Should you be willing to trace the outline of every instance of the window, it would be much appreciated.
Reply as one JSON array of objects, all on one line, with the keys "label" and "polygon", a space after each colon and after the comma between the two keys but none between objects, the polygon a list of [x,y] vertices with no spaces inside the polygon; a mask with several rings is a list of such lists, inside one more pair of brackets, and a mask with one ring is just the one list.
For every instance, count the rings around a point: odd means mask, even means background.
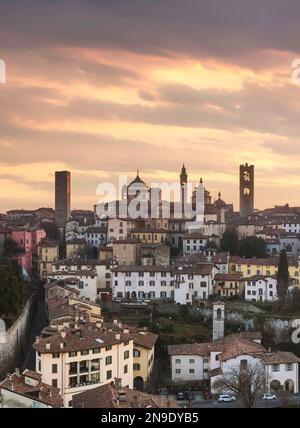
[{"label": "window", "polygon": [[280,368],[279,364],[273,364],[272,366],[272,370],[273,372],[277,372],[281,369]]},{"label": "window", "polygon": [[195,373],[195,370],[193,369],[189,369],[189,373],[191,374]]},{"label": "window", "polygon": [[138,283],[139,286],[144,286],[144,281],[140,280]]},{"label": "window", "polygon": [[124,374],[127,374],[128,372],[128,365],[125,365],[124,368]]},{"label": "window", "polygon": [[53,387],[57,387],[57,379],[52,379],[52,385]]},{"label": "window", "polygon": [[108,380],[112,378],[112,371],[110,370],[108,370],[106,375],[106,379]]},{"label": "window", "polygon": [[59,355],[61,354],[57,353],[53,353],[52,356],[52,358],[59,358]]},{"label": "window", "polygon": [[93,354],[97,354],[100,353],[100,349],[93,349]]},{"label": "window", "polygon": [[106,351],[108,351],[112,349],[112,345],[111,347],[110,345],[106,347]]},{"label": "window", "polygon": [[286,371],[293,371],[293,363],[288,363],[285,365]]},{"label": "window", "polygon": [[139,371],[140,369],[140,364],[136,363],[134,364],[133,365],[133,370],[135,371]]},{"label": "window", "polygon": [[108,365],[112,364],[112,356],[107,356],[105,360],[105,364]]},{"label": "window", "polygon": [[180,369],[176,369],[175,372],[176,374],[180,374],[181,372],[181,370]]},{"label": "window", "polygon": [[57,364],[52,364],[52,373],[57,373],[57,368],[58,368]]},{"label": "window", "polygon": [[128,350],[124,352],[124,360],[129,358],[129,351]]},{"label": "window", "polygon": [[180,359],[176,359],[175,362],[176,364],[180,364],[181,362],[181,360]]},{"label": "window", "polygon": [[133,352],[133,356],[136,357],[140,357],[141,354],[139,350],[138,349],[134,349]]},{"label": "window", "polygon": [[194,359],[190,359],[189,362],[190,364],[194,364],[195,362],[195,360]]},{"label": "window", "polygon": [[82,352],[81,350],[81,355],[88,355],[89,353],[89,351],[87,350],[83,350]]}]

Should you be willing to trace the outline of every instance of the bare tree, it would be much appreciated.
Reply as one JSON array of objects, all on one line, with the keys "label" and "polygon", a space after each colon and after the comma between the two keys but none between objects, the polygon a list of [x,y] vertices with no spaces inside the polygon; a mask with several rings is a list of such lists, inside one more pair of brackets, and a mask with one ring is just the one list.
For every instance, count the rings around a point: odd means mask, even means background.
[{"label": "bare tree", "polygon": [[265,389],[266,381],[265,373],[263,364],[254,364],[256,365],[247,364],[247,366],[242,366],[234,367],[228,372],[222,375],[214,384],[214,388],[222,391],[226,390],[239,395],[241,398],[243,403],[246,408],[252,408],[254,405],[259,394]]}]

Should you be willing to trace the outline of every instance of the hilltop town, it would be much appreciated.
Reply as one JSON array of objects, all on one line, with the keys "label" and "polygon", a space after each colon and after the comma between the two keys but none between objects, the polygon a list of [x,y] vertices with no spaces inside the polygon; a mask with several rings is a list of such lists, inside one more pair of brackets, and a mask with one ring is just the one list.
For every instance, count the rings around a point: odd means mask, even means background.
[{"label": "hilltop town", "polygon": [[[183,208],[189,174],[184,164],[179,175],[180,201],[170,203],[170,215],[165,217],[161,208],[165,203],[158,192],[158,215],[152,216],[149,206],[153,189],[144,182],[139,172],[122,194],[121,200],[113,201],[118,208],[115,215],[99,215],[98,205],[92,210],[71,210],[71,174],[67,171],[57,171],[55,177],[55,209],[12,210],[0,215],[0,288],[4,296],[0,303],[1,323],[0,357],[2,370],[0,387],[2,407],[208,407],[223,404],[213,401],[227,395],[229,404],[248,407],[264,406],[271,396],[274,403],[298,404],[300,351],[291,333],[300,310],[300,207],[278,206],[257,211],[254,204],[254,165],[240,165],[240,210],[236,211],[232,203],[223,201],[221,191],[215,199],[205,186],[202,177],[192,193],[190,204],[195,207],[197,188],[202,196],[202,208],[193,219],[185,218]],[[147,216],[120,216],[120,204],[127,204],[136,199],[147,204]],[[256,388],[249,394],[239,388],[241,378]],[[184,215],[177,218],[175,204]]]}]

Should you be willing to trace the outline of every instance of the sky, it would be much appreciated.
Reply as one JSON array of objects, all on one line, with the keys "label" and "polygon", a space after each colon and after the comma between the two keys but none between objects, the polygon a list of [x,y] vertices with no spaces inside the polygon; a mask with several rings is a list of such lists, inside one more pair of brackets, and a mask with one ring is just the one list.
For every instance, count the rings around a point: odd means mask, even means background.
[{"label": "sky", "polygon": [[292,61],[300,57],[299,27],[300,5],[299,0],[208,0],[25,0],[0,1],[0,58],[6,62],[6,84],[0,84],[0,212],[15,208],[34,208],[54,205],[54,170],[67,170],[72,172],[72,209],[89,209],[97,202],[96,187],[101,182],[116,182],[120,173],[134,179],[138,168],[142,179],[148,182],[177,182],[182,163],[186,165],[190,181],[197,183],[202,175],[205,187],[216,197],[220,190],[224,200],[238,208],[238,184],[239,164],[247,162],[255,165],[255,208],[261,208],[287,203],[300,206],[300,84],[292,80]]}]

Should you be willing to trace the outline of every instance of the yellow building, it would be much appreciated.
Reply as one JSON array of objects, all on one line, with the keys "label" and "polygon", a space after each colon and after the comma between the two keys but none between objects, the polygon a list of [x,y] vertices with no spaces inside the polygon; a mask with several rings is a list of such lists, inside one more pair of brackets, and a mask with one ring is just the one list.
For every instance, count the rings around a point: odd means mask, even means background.
[{"label": "yellow building", "polygon": [[73,239],[71,240],[66,242],[66,258],[71,258],[79,254],[83,253],[86,249],[86,241],[83,239]]},{"label": "yellow building", "polygon": [[139,390],[144,390],[147,386],[153,369],[155,354],[155,344],[158,338],[159,337],[155,334],[144,330],[142,331],[135,332],[134,336],[133,363],[133,377],[134,387]]},{"label": "yellow building", "polygon": [[233,274],[216,274],[214,278],[215,284],[215,293],[220,296],[225,297],[242,296],[244,292],[244,280],[243,276],[239,273]]},{"label": "yellow building", "polygon": [[43,239],[38,246],[38,271],[39,279],[42,280],[46,279],[48,275],[52,273],[52,264],[59,260],[59,245],[57,242],[47,239]]},{"label": "yellow building", "polygon": [[165,229],[155,229],[148,228],[144,229],[136,229],[129,233],[131,239],[137,239],[144,243],[164,243],[167,241],[168,231]]},{"label": "yellow building", "polygon": [[[237,256],[231,256],[229,264],[229,273],[241,273],[245,279],[246,278],[257,275],[273,276],[277,276],[278,262],[279,258],[274,257],[270,258],[245,258]],[[289,259],[289,272],[290,278],[294,280],[294,285],[299,287],[299,280],[300,264],[299,260]]]}]

